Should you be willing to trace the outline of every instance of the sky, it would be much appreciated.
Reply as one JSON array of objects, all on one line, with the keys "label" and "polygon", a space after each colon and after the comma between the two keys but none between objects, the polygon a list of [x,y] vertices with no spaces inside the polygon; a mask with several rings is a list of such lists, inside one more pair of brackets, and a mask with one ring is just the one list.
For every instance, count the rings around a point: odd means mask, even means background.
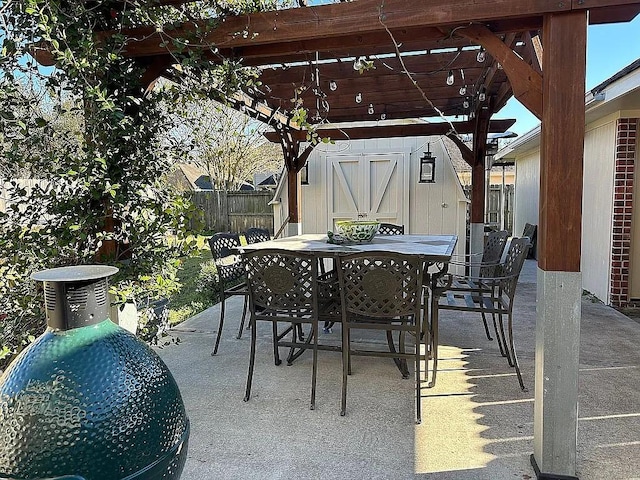
[{"label": "sky", "polygon": [[[632,22],[589,26],[587,34],[587,58],[586,87],[587,91],[604,81],[640,57],[640,14]],[[533,115],[513,97],[493,118],[515,118],[516,122],[509,130],[521,135],[535,127],[541,122]]]}]

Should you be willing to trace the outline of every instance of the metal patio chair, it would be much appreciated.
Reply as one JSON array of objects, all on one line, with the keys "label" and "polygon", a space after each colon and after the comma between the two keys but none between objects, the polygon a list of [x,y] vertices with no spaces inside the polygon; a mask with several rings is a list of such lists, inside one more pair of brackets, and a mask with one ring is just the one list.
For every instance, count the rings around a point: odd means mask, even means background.
[{"label": "metal patio chair", "polygon": [[[471,272],[475,268],[478,270],[477,279],[472,276],[456,275],[450,275],[447,279],[448,284],[446,286],[447,290],[452,291],[458,290],[465,291],[472,289],[482,289],[483,285],[481,279],[487,277],[494,277],[499,266],[503,253],[508,242],[509,234],[507,230],[490,232],[486,239],[483,251],[478,263],[473,261],[474,254],[459,256],[453,256],[448,265],[456,266],[463,266],[467,272]],[[497,330],[495,315],[493,315],[493,324],[501,354],[506,355]],[[491,336],[486,318],[485,312],[482,312],[482,318],[486,336],[488,340],[493,340]],[[480,296],[475,298],[479,300]],[[488,288],[485,293],[489,292]]]},{"label": "metal patio chair", "polygon": [[[312,255],[274,249],[266,249],[246,252],[243,256],[247,274],[247,282],[250,302],[251,341],[250,360],[244,402],[250,399],[255,363],[257,328],[257,321],[267,321],[272,323],[273,337],[274,361],[276,365],[280,365],[279,346],[284,346],[303,351],[311,348],[313,353],[311,397],[310,408],[315,410],[315,402],[317,371],[318,331],[318,259]],[[298,341],[296,325],[310,324],[311,328],[308,342]],[[279,331],[280,322],[288,325],[283,331]],[[285,339],[291,333],[291,342]]]},{"label": "metal patio chair", "polygon": [[[421,376],[420,372],[421,350],[421,316],[423,312],[422,295],[422,280],[424,263],[419,256],[411,255],[366,252],[338,257],[338,272],[342,311],[342,341],[343,369],[341,415],[346,414],[347,386],[348,376],[351,372],[351,356],[356,355],[375,356],[406,360],[413,359],[415,368],[416,416],[418,424],[421,420]],[[351,329],[380,330],[388,332],[399,331],[398,349],[381,350],[352,348],[351,340]],[[406,333],[411,333],[416,342],[413,351],[407,352],[405,348]]]},{"label": "metal patio chair", "polygon": [[381,223],[378,230],[377,235],[404,235],[404,225],[398,225],[387,223]]},{"label": "metal patio chair", "polygon": [[248,244],[252,244],[271,240],[271,236],[269,230],[257,227],[253,227],[246,230],[244,234],[246,240]]},{"label": "metal patio chair", "polygon": [[208,239],[209,244],[217,270],[218,278],[219,293],[221,301],[221,306],[218,329],[212,355],[217,354],[224,324],[225,314],[226,299],[232,296],[244,296],[243,310],[239,329],[236,338],[240,339],[243,331],[245,319],[247,313],[248,297],[244,266],[241,258],[239,254],[235,249],[241,245],[239,235],[234,233],[217,233]]},{"label": "metal patio chair", "polygon": [[[512,238],[500,264],[493,271],[493,276],[473,277],[467,277],[466,289],[461,282],[460,286],[453,289],[453,276],[449,276],[451,283],[451,288],[444,288],[432,293],[434,300],[432,304],[435,309],[430,327],[430,332],[433,367],[432,377],[429,386],[435,385],[437,370],[438,321],[439,311],[444,310],[490,313],[497,316],[500,329],[496,329],[496,334],[504,347],[504,353],[510,365],[515,368],[521,390],[526,391],[518,362],[513,335],[513,305],[518,279],[530,246],[528,237]],[[504,331],[503,316],[507,315],[508,343]]]}]

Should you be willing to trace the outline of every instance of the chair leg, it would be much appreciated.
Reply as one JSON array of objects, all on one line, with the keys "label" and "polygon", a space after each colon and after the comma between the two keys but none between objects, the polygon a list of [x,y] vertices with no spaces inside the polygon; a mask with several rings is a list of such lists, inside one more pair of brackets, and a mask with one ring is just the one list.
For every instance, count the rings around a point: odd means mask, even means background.
[{"label": "chair leg", "polygon": [[514,367],[514,363],[512,358],[511,353],[509,348],[507,348],[507,338],[504,330],[503,319],[503,315],[498,313],[498,317],[500,329],[505,349],[506,356],[509,366]]},{"label": "chair leg", "polygon": [[348,361],[348,375],[352,375],[352,357],[350,353],[350,339],[351,337],[350,332],[350,328],[347,332],[347,338],[348,338],[347,342],[348,348],[347,347]]},{"label": "chair leg", "polygon": [[248,297],[246,294],[244,297],[243,311],[242,314],[241,321],[238,333],[236,337],[236,339],[240,339],[241,338],[244,327],[245,319],[247,313],[248,303]]},{"label": "chair leg", "polygon": [[[279,356],[278,339],[278,325],[276,321],[273,321],[272,324],[273,339],[274,359],[275,366],[279,366],[282,362]],[[252,339],[255,332],[255,325],[252,325]]]},{"label": "chair leg", "polygon": [[[419,335],[416,331],[415,354],[415,365],[414,369],[415,371],[416,393],[416,424],[421,424],[421,370],[420,366],[421,354],[421,342],[419,338]],[[418,322],[418,319],[415,320]]]},{"label": "chair leg", "polygon": [[245,394],[244,399],[245,403],[249,400],[251,392],[252,381],[254,370],[256,347],[256,340],[257,334],[255,326],[255,319],[252,317],[250,321],[252,322],[251,336],[250,357],[248,374]]},{"label": "chair leg", "polygon": [[507,356],[506,349],[506,344],[498,331],[498,328],[496,320],[496,314],[492,312],[492,320],[496,337],[498,343],[501,356],[505,357]]},{"label": "chair leg", "polygon": [[517,358],[513,336],[512,315],[510,312],[508,319],[508,325],[509,339],[511,354],[516,371],[518,379],[520,386],[523,391],[528,391],[524,384],[521,373],[519,365]]},{"label": "chair leg", "polygon": [[[394,362],[401,373],[403,378],[405,379],[409,378],[409,373],[406,360],[405,358],[393,358]],[[396,353],[395,346],[391,330],[386,330],[386,334],[388,346],[391,353]],[[399,347],[398,349],[399,353],[404,353],[405,350],[404,345],[404,332],[400,332],[399,337]]]},{"label": "chair leg", "polygon": [[346,414],[347,385],[348,372],[350,375],[350,358],[349,351],[350,347],[349,340],[349,329],[348,325],[345,321],[342,326],[342,379],[341,406],[340,415],[343,416]]},{"label": "chair leg", "polygon": [[433,369],[431,379],[428,383],[427,387],[432,388],[435,386],[436,382],[438,362],[438,320],[439,312],[437,303],[438,299],[435,295],[432,301],[431,316],[432,316],[430,329],[431,351]]},{"label": "chair leg", "polygon": [[312,381],[311,400],[310,409],[315,410],[316,385],[317,381],[317,366],[318,344],[318,325],[317,320],[312,323],[312,329],[310,334],[313,338],[313,349],[312,372]]},{"label": "chair leg", "polygon": [[481,311],[482,318],[484,326],[486,336],[488,340],[492,341],[493,339],[490,334],[489,328],[488,325],[486,318],[485,312],[483,311]]},{"label": "chair leg", "polygon": [[221,306],[219,322],[218,330],[212,355],[216,355],[218,351],[219,345],[221,338],[224,322],[225,312],[226,296],[224,292],[224,285],[221,290]]}]

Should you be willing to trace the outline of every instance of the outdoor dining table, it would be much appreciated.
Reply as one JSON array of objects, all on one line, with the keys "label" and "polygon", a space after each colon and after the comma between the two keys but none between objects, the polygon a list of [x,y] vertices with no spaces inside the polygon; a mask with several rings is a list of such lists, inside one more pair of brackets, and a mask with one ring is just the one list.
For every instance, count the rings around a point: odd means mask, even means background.
[{"label": "outdoor dining table", "polygon": [[[394,235],[377,235],[369,242],[341,244],[330,243],[327,234],[304,234],[247,245],[238,248],[239,252],[273,249],[280,249],[294,252],[311,253],[320,260],[353,253],[370,252],[383,252],[416,255],[422,258],[425,263],[425,272],[430,272],[425,277],[426,286],[435,286],[437,279],[446,273],[458,239],[457,235],[430,235],[416,234]],[[436,309],[430,308],[429,316],[437,315]],[[292,351],[288,360],[293,361],[296,356]]]},{"label": "outdoor dining table", "polygon": [[280,249],[298,252],[312,253],[321,258],[332,257],[336,255],[363,252],[385,252],[418,255],[422,257],[428,266],[441,265],[438,269],[445,269],[450,260],[457,242],[457,235],[428,235],[416,234],[394,235],[377,235],[370,242],[339,244],[329,243],[327,234],[304,234],[241,246],[240,251],[248,251],[264,249]]}]

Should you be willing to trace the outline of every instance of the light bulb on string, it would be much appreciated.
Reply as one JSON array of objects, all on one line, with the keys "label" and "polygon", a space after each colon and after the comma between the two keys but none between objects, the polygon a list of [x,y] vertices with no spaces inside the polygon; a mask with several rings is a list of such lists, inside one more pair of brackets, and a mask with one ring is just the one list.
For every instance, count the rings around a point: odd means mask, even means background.
[{"label": "light bulb on string", "polygon": [[452,70],[449,71],[446,81],[446,84],[450,86],[454,84],[454,75]]},{"label": "light bulb on string", "polygon": [[459,94],[462,96],[466,95],[467,91],[467,86],[465,85],[461,87],[459,91]]},{"label": "light bulb on string", "polygon": [[331,91],[336,91],[337,89],[337,84],[335,80],[331,80],[329,84],[329,87]]},{"label": "light bulb on string", "polygon": [[476,56],[477,62],[482,63],[485,61],[486,57],[485,51],[484,48],[481,47],[477,54],[477,58]]},{"label": "light bulb on string", "polygon": [[486,90],[484,86],[484,85],[479,89],[478,99],[480,102],[484,102],[486,99]]},{"label": "light bulb on string", "polygon": [[385,120],[386,118],[386,113],[382,113],[380,116],[381,121],[382,120]]},{"label": "light bulb on string", "polygon": [[470,105],[469,100],[465,98],[465,100],[463,102],[463,107],[464,109],[468,109]]},{"label": "light bulb on string", "polygon": [[360,92],[356,94],[355,98],[355,102],[359,104],[360,103],[362,102],[362,95]]},{"label": "light bulb on string", "polygon": [[370,103],[368,107],[368,113],[369,115],[373,115],[374,113],[374,108],[373,104]]}]

